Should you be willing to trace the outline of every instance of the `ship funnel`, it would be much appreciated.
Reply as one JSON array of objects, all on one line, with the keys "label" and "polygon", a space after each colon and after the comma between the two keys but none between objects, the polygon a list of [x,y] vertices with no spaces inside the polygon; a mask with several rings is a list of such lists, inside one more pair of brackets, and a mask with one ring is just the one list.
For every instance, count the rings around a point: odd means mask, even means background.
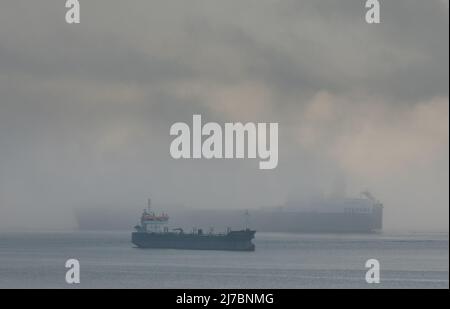
[{"label": "ship funnel", "polygon": [[368,199],[374,202],[378,202],[376,198],[367,190],[360,193]]}]

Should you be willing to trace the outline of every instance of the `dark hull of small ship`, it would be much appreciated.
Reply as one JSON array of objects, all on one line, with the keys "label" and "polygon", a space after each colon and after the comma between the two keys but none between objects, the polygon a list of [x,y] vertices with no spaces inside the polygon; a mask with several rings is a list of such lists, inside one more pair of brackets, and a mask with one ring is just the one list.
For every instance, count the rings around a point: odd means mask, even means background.
[{"label": "dark hull of small ship", "polygon": [[251,240],[254,238],[255,231],[247,230],[242,231],[234,231],[221,235],[204,235],[194,234],[174,233],[170,232],[164,233],[136,232],[132,232],[132,243],[136,245],[139,248],[179,249],[196,250],[213,250],[236,251],[254,251],[255,247]]}]

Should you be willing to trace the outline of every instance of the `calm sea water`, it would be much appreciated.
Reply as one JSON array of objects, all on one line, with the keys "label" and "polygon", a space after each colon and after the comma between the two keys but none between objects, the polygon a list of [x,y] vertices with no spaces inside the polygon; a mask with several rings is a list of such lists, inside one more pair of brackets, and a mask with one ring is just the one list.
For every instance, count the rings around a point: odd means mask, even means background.
[{"label": "calm sea water", "polygon": [[[425,234],[421,233],[364,235],[305,235],[257,233],[255,252],[237,252],[142,249],[132,248],[129,232],[58,232],[40,233],[0,233],[0,288],[73,288],[65,283],[65,261],[70,258],[79,259],[81,266],[81,288],[380,288],[449,288],[449,240],[448,233]],[[377,258],[381,265],[381,284],[369,286],[365,281],[365,261],[371,258]]]}]

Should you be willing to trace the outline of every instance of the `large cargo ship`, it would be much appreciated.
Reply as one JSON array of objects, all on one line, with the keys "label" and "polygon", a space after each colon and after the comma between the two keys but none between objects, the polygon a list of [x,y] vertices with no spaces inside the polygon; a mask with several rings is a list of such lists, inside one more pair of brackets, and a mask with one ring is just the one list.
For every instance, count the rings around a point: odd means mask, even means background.
[{"label": "large cargo ship", "polygon": [[256,232],[247,228],[243,230],[234,231],[229,230],[224,234],[216,234],[211,231],[205,234],[202,229],[196,229],[189,233],[185,233],[182,228],[176,228],[170,231],[168,226],[169,216],[166,214],[157,215],[151,211],[149,205],[149,209],[144,211],[141,217],[141,221],[140,225],[135,226],[136,231],[132,233],[132,243],[141,248],[154,248],[177,249],[206,250],[250,251],[254,251],[255,247],[252,241]]},{"label": "large cargo ship", "polygon": [[[259,232],[317,233],[374,233],[383,229],[383,205],[368,192],[363,192],[361,197],[355,198],[340,197],[312,199],[306,202],[288,202],[281,206],[261,209],[252,209],[249,220],[252,227]],[[242,209],[191,209],[176,207],[170,207],[170,211],[175,215],[171,221],[174,225],[188,230],[194,226],[213,227],[218,230],[235,229],[242,229],[244,226]],[[80,230],[89,230],[104,229],[109,230],[126,230],[135,221],[133,212],[121,210],[90,210],[77,212],[77,218]]]},{"label": "large cargo ship", "polygon": [[[366,197],[358,198],[320,198],[307,202],[289,202],[281,206],[262,209],[252,210],[249,217],[250,225],[259,232],[305,233],[375,233],[381,231],[383,226],[383,205],[375,199]],[[226,228],[228,223],[232,222],[231,228],[238,228],[244,225],[242,218],[243,210],[234,210],[220,209],[214,210],[211,209],[207,210],[190,210],[177,213],[176,224],[181,226],[186,225],[190,222],[194,222],[200,226],[213,226],[220,229]]]}]

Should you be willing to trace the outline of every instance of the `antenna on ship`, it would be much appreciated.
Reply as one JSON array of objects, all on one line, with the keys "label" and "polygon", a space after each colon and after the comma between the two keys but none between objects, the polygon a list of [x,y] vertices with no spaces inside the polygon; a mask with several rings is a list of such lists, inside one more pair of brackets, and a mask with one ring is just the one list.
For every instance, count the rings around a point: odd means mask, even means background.
[{"label": "antenna on ship", "polygon": [[150,214],[151,206],[151,198],[148,198],[148,202],[147,200],[148,204],[147,205],[148,211]]},{"label": "antenna on ship", "polygon": [[245,229],[248,230],[249,228],[249,217],[250,217],[248,209],[246,209],[245,214]]}]

